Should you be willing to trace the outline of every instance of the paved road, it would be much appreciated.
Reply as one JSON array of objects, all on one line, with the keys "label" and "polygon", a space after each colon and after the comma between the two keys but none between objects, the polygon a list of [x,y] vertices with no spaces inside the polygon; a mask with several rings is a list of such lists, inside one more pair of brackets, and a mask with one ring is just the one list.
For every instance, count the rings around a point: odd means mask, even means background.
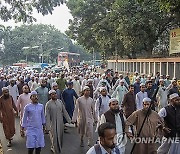
[{"label": "paved road", "polygon": [[[85,154],[88,148],[86,147],[82,148],[78,145],[80,145],[80,141],[79,136],[77,133],[77,132],[76,128],[68,128],[68,132],[70,133],[65,133],[64,138],[64,142],[62,152],[62,154]],[[25,154],[27,153],[27,149],[25,147],[25,138],[21,138],[19,132],[19,119],[16,119],[16,130],[17,128],[16,134],[12,143],[12,147],[10,148],[9,148],[5,145],[7,144],[3,131],[1,123],[0,125],[0,138],[3,146],[4,154]],[[48,135],[45,135],[45,141],[46,145],[45,148],[42,149],[42,154],[52,154],[52,152],[50,150],[50,140]],[[127,151],[129,149],[131,149],[129,144],[127,147]],[[97,136],[95,133],[94,140],[96,140]],[[129,154],[129,152],[126,153]]]}]

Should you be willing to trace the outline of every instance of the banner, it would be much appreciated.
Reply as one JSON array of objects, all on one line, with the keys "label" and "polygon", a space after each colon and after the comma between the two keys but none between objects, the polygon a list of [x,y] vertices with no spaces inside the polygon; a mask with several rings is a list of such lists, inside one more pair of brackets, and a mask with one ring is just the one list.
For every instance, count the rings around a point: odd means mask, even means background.
[{"label": "banner", "polygon": [[180,53],[180,28],[176,29],[174,29],[170,31],[170,47],[169,54]]}]

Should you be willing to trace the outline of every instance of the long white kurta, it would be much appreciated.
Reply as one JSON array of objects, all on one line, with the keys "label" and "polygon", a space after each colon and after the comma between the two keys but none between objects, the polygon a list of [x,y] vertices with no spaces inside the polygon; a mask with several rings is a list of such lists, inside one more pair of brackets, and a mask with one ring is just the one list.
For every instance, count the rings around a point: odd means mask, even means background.
[{"label": "long white kurta", "polygon": [[83,90],[83,89],[86,85],[88,81],[88,79],[83,79],[81,86],[81,90]]},{"label": "long white kurta", "polygon": [[141,91],[137,93],[136,96],[136,106],[137,110],[139,110],[143,108],[143,99],[147,97],[148,97],[147,92],[143,92]]},{"label": "long white kurta", "polygon": [[78,96],[80,96],[81,87],[80,84],[79,80],[73,80],[73,88]]},{"label": "long white kurta", "polygon": [[78,130],[81,135],[86,135],[88,137],[93,138],[93,124],[94,120],[97,121],[97,118],[95,112],[94,103],[93,99],[89,97],[87,98],[84,96],[81,97],[77,99],[75,109],[73,115],[72,121],[76,121],[77,119],[78,126]]},{"label": "long white kurta", "polygon": [[58,99],[59,100],[49,100],[46,105],[45,109],[46,123],[46,129],[49,130],[50,130],[50,137],[52,145],[56,153],[56,154],[60,154],[61,152],[63,142],[64,128],[63,115],[70,124],[71,120],[62,102]]},{"label": "long white kurta", "polygon": [[121,105],[124,98],[124,95],[128,92],[127,88],[123,85],[124,86],[119,85],[115,90],[112,95],[112,98],[116,98],[118,100],[119,104],[120,105]]},{"label": "long white kurta", "polygon": [[166,87],[159,86],[159,89],[156,96],[157,100],[159,104],[158,103],[158,108],[159,110],[164,107],[167,106],[168,102],[168,97],[167,99],[168,91],[166,88]]},{"label": "long white kurta", "polygon": [[15,104],[16,106],[17,104],[17,98],[19,95],[19,93],[17,85],[14,85],[13,88],[10,84],[7,88],[9,89],[9,93],[12,97]]}]

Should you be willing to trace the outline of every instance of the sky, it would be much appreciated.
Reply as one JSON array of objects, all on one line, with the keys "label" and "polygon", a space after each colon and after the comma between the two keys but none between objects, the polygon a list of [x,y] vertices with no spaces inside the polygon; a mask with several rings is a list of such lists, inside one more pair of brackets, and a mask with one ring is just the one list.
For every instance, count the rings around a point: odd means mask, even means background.
[{"label": "sky", "polygon": [[[49,24],[53,25],[63,33],[68,29],[69,23],[69,19],[73,19],[72,15],[70,14],[69,10],[65,4],[63,5],[62,5],[58,7],[56,7],[52,13],[52,16],[51,14],[44,16],[36,12],[33,13],[33,15],[37,20],[38,21],[33,23],[35,24],[35,23],[39,24],[41,23],[42,24]],[[15,23],[15,22],[11,20],[12,21],[4,22],[0,21],[0,24],[2,24],[6,26],[10,26],[14,27],[15,26],[19,26],[23,24],[21,23]]]}]

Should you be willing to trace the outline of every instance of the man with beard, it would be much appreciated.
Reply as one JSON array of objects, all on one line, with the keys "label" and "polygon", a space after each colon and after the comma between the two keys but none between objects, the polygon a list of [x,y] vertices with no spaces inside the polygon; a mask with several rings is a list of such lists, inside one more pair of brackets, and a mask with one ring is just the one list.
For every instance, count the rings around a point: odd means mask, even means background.
[{"label": "man with beard", "polygon": [[[155,154],[157,153],[156,144],[157,143],[153,142],[157,134],[157,126],[161,126],[163,123],[159,115],[154,111],[150,108],[151,103],[151,99],[149,98],[144,98],[143,101],[143,109],[135,111],[127,118],[126,123],[125,131],[128,137],[133,141],[134,137],[131,132],[129,132],[129,126],[134,125],[137,131],[138,136],[137,136],[139,140],[140,138],[140,143],[135,143],[134,151],[130,151],[134,154],[143,154],[147,153],[151,154]],[[149,141],[147,142],[143,143],[143,139],[145,139]],[[140,129],[143,124],[143,126],[141,131],[139,134]],[[144,123],[143,122],[145,118],[146,117],[146,119]],[[147,115],[147,117],[145,116]]]},{"label": "man with beard", "polygon": [[57,99],[57,94],[55,90],[50,90],[49,93],[51,98],[47,103],[45,108],[46,122],[46,130],[49,131],[50,131],[50,135],[51,143],[52,143],[51,148],[52,152],[57,153],[55,154],[60,154],[62,149],[63,139],[64,132],[64,128],[63,115],[70,124],[71,120],[61,100]]},{"label": "man with beard", "polygon": [[87,86],[90,88],[90,97],[93,98],[93,94],[94,90],[93,81],[95,80],[91,79],[88,79],[88,81],[86,85]]},{"label": "man with beard", "polygon": [[128,118],[135,110],[136,112],[136,107],[135,98],[136,96],[134,94],[134,85],[130,85],[129,88],[129,90],[127,94],[125,94],[122,104],[122,107],[124,111],[126,118]]},{"label": "man with beard", "polygon": [[90,147],[92,146],[93,138],[93,124],[94,122],[97,123],[97,117],[96,117],[94,104],[95,104],[93,100],[90,96],[90,88],[87,86],[86,85],[83,89],[83,91],[84,95],[78,98],[76,102],[76,104],[73,115],[72,119],[72,123],[75,123],[77,119],[78,129],[78,131],[81,136],[81,142],[80,146],[83,147],[84,147],[84,136],[86,135],[88,138],[88,146]]},{"label": "man with beard", "polygon": [[126,87],[124,85],[124,80],[125,82],[124,78],[122,81],[121,79],[119,86],[117,86],[111,97],[113,98],[117,98],[120,106],[121,106],[122,102],[124,98],[124,96],[128,91]]},{"label": "man with beard", "polygon": [[25,82],[24,83],[24,78],[22,77],[19,78],[20,83],[17,85],[18,89],[19,95],[23,93],[23,86],[28,84]]},{"label": "man with beard", "polygon": [[[155,109],[155,108],[157,105],[157,101],[155,97],[153,98],[154,95],[159,88],[157,86],[156,89],[153,85],[153,81],[149,80],[151,81],[147,81],[146,85],[147,83],[147,87],[145,91],[147,92],[148,99],[149,97],[151,100],[151,104],[152,102],[151,106],[154,111]],[[158,82],[159,84],[159,79]]]},{"label": "man with beard", "polygon": [[63,102],[64,100],[65,107],[70,117],[71,118],[72,118],[74,110],[75,105],[74,100],[74,96],[77,100],[78,98],[78,96],[73,88],[73,82],[68,82],[67,85],[68,86],[67,89],[64,90],[62,94]]},{"label": "man with beard", "polygon": [[58,89],[61,91],[62,91],[66,88],[66,84],[67,82],[65,78],[64,79],[65,75],[63,74],[61,74],[61,77],[56,80],[58,81],[56,81],[58,85]]},{"label": "man with beard", "polygon": [[17,101],[19,94],[17,85],[15,84],[15,80],[13,79],[10,80],[10,85],[8,86],[7,87],[9,91],[9,93],[12,97],[15,104],[16,105],[17,105]]},{"label": "man with beard", "polygon": [[121,110],[120,112],[118,101],[116,98],[113,98],[109,100],[109,105],[110,109],[101,116],[100,124],[107,122],[114,124],[116,127],[116,132],[118,137],[119,135],[119,139],[121,135],[122,136],[122,140],[118,144],[119,151],[123,154],[125,153],[125,147],[127,140],[125,133],[124,135],[125,131],[125,118],[122,112]]},{"label": "man with beard", "polygon": [[158,93],[157,91],[156,97],[158,104],[158,111],[162,108],[166,106],[167,106],[168,102],[168,97],[167,99],[168,91],[167,89],[164,85],[164,79],[159,79],[159,86]]},{"label": "man with beard", "polygon": [[48,88],[46,87],[46,83],[47,84],[45,79],[42,79],[40,83],[42,85],[35,90],[36,91],[38,95],[38,99],[39,103],[43,104],[45,107],[45,105],[48,101],[48,96],[49,96],[48,92]]},{"label": "man with beard", "polygon": [[26,85],[24,85],[23,88],[23,94],[22,94],[18,97],[17,104],[17,108],[19,113],[20,111],[20,125],[21,123],[22,118],[24,111],[24,107],[31,102],[29,90],[29,87]]},{"label": "man with beard", "polygon": [[173,141],[173,139],[175,140],[177,136],[177,140],[180,136],[180,98],[178,94],[176,93],[169,95],[170,104],[160,110],[158,114],[159,114],[161,118],[163,118],[165,125],[163,128],[164,134],[165,132],[164,137],[168,138],[167,139],[166,142],[163,143],[158,149],[158,154],[165,154],[169,152],[169,154],[176,154],[180,153],[180,148],[179,143],[171,143],[169,140]]},{"label": "man with beard", "polygon": [[81,92],[81,87],[78,75],[75,75],[74,78],[73,82],[72,80],[73,84],[73,88],[79,97]]},{"label": "man with beard", "polygon": [[3,87],[2,90],[3,94],[0,98],[0,122],[2,123],[5,136],[8,141],[8,142],[7,146],[9,147],[11,146],[11,142],[13,135],[14,137],[15,131],[15,113],[17,116],[18,112],[17,109],[13,100],[12,96],[9,95],[9,91],[7,87]]},{"label": "man with beard", "polygon": [[98,133],[100,142],[98,143],[100,144],[97,144],[90,148],[86,154],[120,154],[120,153],[119,149],[115,147],[114,139],[116,134],[116,129],[115,125],[114,125],[111,123],[107,122],[102,124],[98,127]]},{"label": "man with beard", "polygon": [[41,148],[45,146],[44,138],[44,134],[43,130],[45,129],[45,120],[44,111],[44,107],[42,104],[38,103],[38,96],[36,91],[32,91],[31,93],[30,100],[31,98],[31,103],[27,104],[24,109],[24,111],[21,128],[21,136],[24,137],[25,133],[24,131],[26,131],[26,148],[28,148],[28,154],[33,154],[34,148],[36,152],[36,154],[40,154],[41,150]]}]

